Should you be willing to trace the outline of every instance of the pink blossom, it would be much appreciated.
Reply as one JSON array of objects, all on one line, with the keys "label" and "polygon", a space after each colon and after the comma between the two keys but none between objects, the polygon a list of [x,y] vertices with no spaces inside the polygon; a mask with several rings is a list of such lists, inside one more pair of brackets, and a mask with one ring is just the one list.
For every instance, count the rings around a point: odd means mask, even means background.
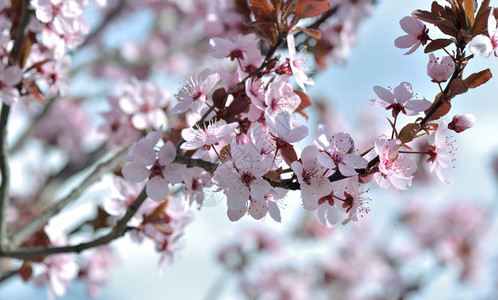
[{"label": "pink blossom", "polygon": [[427,68],[427,74],[431,77],[433,82],[439,83],[446,82],[453,74],[455,69],[455,65],[452,58],[449,56],[444,56],[440,63],[433,53],[429,54],[430,59]]},{"label": "pink blossom", "polygon": [[271,159],[261,156],[252,143],[248,143],[241,145],[232,142],[231,147],[231,159],[221,164],[214,173],[213,181],[223,190],[227,197],[229,216],[232,221],[243,216],[247,209],[247,201],[261,201],[270,190],[272,186],[261,177],[267,173],[271,165]]},{"label": "pink blossom", "polygon": [[334,171],[338,171],[345,176],[352,176],[357,175],[356,169],[365,168],[367,165],[367,160],[360,156],[355,154],[356,152],[353,141],[349,134],[345,133],[340,133],[330,134],[326,126],[322,124],[319,127],[319,135],[317,143],[319,146],[321,151],[317,155],[318,161],[325,167]]},{"label": "pink blossom", "polygon": [[144,138],[133,145],[129,155],[123,158],[123,160],[131,162],[123,167],[122,172],[125,179],[131,182],[142,182],[147,180],[146,187],[147,194],[152,200],[159,201],[163,201],[169,194],[168,184],[170,180],[170,175],[174,167],[171,163],[173,162],[176,156],[176,150],[173,144],[169,140],[157,152],[154,148],[161,136],[160,132],[155,131],[150,133]]},{"label": "pink blossom", "polygon": [[305,74],[313,71],[310,68],[310,63],[309,58],[305,54],[307,53],[304,51],[302,51],[296,55],[296,51],[295,46],[294,37],[291,33],[287,37],[287,41],[289,53],[289,65],[293,75],[294,75],[297,83],[305,93],[306,92],[305,85],[314,85],[314,81],[309,77]]},{"label": "pink blossom", "polygon": [[400,24],[402,28],[407,34],[403,36],[399,37],[395,40],[395,46],[399,48],[411,48],[405,55],[411,54],[421,45],[425,45],[429,39],[428,30],[424,24],[419,20],[415,18],[411,17],[405,17],[400,20]]},{"label": "pink blossom", "polygon": [[399,149],[401,145],[401,141],[396,139],[389,140],[384,136],[380,136],[375,143],[375,150],[379,157],[380,161],[378,164],[379,172],[374,174],[374,178],[379,185],[384,188],[388,188],[392,185],[396,188],[404,190],[409,186],[411,186],[413,175],[417,168],[415,161],[400,154]]},{"label": "pink blossom", "polygon": [[246,59],[247,54],[254,51],[259,52],[258,41],[258,37],[254,34],[249,34],[247,35],[240,35],[232,40],[221,38],[216,37],[211,39],[210,43],[214,50],[209,55],[216,58],[224,58],[229,57],[232,61],[236,59],[238,60],[242,60]]},{"label": "pink blossom", "polygon": [[295,111],[301,103],[301,99],[294,91],[292,87],[288,82],[288,76],[286,75],[284,76],[280,76],[278,80],[270,84],[265,94],[265,102],[266,108],[265,113],[273,117],[279,113],[285,111],[291,113]]},{"label": "pink blossom", "polygon": [[473,54],[484,57],[489,57],[494,51],[494,55],[498,57],[498,32],[497,23],[492,9],[488,18],[488,22],[487,26],[488,30],[488,35],[480,34],[473,38],[469,45],[470,50]]},{"label": "pink blossom", "polygon": [[199,149],[208,150],[213,146],[218,144],[219,142],[224,141],[230,138],[234,131],[234,129],[238,127],[238,123],[236,122],[228,124],[223,120],[218,121],[211,121],[208,125],[204,125],[204,128],[195,128],[191,127],[183,129],[181,133],[182,136],[185,141],[186,142],[181,145],[181,149],[186,150],[195,150]]},{"label": "pink blossom", "polygon": [[175,95],[178,101],[178,103],[170,109],[170,113],[177,114],[186,112],[190,107],[194,113],[199,114],[203,105],[207,99],[207,95],[213,88],[218,81],[220,77],[217,73],[212,73],[209,69],[205,69],[205,70],[198,74],[189,78],[185,86],[182,87],[178,94]]},{"label": "pink blossom", "polygon": [[[115,177],[113,181],[112,189],[113,195],[105,199],[103,206],[105,210],[109,215],[117,217],[120,220],[126,213],[131,204],[136,200],[140,193],[143,188],[143,184],[137,183],[131,183],[125,180],[121,177]],[[127,225],[133,227],[138,226],[143,220],[143,215],[140,208],[138,212],[128,221]]]},{"label": "pink blossom", "polygon": [[101,113],[103,119],[106,122],[97,129],[103,134],[107,142],[107,145],[111,148],[120,145],[129,145],[140,137],[140,131],[133,127],[130,118],[119,106],[118,102],[118,98],[114,97],[108,97],[108,101],[112,110]]},{"label": "pink blossom", "polygon": [[446,183],[449,183],[448,179],[448,169],[453,167],[454,158],[455,152],[455,148],[453,144],[454,141],[450,139],[447,122],[443,120],[439,125],[437,130],[430,134],[428,142],[429,144],[427,151],[430,157],[427,160],[427,162],[431,162],[430,169],[431,172],[436,172],[436,174],[440,180]]},{"label": "pink blossom", "polygon": [[161,127],[166,129],[168,125],[168,120],[164,110],[168,102],[168,93],[157,86],[149,82],[142,82],[132,78],[131,84],[125,86],[123,92],[119,97],[119,107],[127,114],[131,116],[131,121],[134,127],[139,130],[150,128],[157,130]]},{"label": "pink blossom", "polygon": [[454,116],[452,120],[448,125],[448,129],[452,130],[458,133],[462,132],[474,126],[476,119],[474,115],[472,114],[461,114]]},{"label": "pink blossom", "polygon": [[381,100],[373,99],[370,100],[370,104],[387,110],[392,109],[392,115],[395,119],[401,111],[404,115],[416,115],[420,112],[425,110],[430,107],[431,103],[425,99],[421,100],[412,100],[413,96],[412,87],[410,83],[406,82],[401,82],[392,92],[382,87],[378,86],[374,86],[374,91]]},{"label": "pink blossom", "polygon": [[110,273],[111,269],[116,263],[116,259],[115,254],[112,248],[108,245],[104,245],[96,248],[88,259],[87,259],[85,268],[82,270],[82,274],[83,280],[87,283],[87,287],[88,293],[91,297],[98,297],[100,294],[101,287],[107,283],[110,277]]},{"label": "pink blossom", "polygon": [[291,115],[288,111],[283,111],[276,116],[274,120],[270,117],[266,118],[269,133],[270,133],[276,142],[278,148],[282,147],[288,144],[296,143],[304,138],[308,135],[308,128],[305,126],[293,126],[291,123]]},{"label": "pink blossom", "polygon": [[329,194],[333,188],[332,183],[327,179],[328,170],[320,164],[317,158],[319,151],[315,146],[308,146],[301,152],[301,162],[296,161],[291,164],[292,169],[296,175],[297,179],[300,184],[301,196],[302,194],[303,207],[308,210],[314,210],[318,208],[318,203],[319,199]]}]

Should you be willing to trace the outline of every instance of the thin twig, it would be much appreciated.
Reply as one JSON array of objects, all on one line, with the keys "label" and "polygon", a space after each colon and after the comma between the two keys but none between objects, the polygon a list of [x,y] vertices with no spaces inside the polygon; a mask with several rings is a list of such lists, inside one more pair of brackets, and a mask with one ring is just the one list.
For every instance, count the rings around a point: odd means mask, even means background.
[{"label": "thin twig", "polygon": [[85,250],[106,244],[124,235],[131,228],[127,226],[128,222],[135,214],[147,197],[145,190],[145,188],[131,205],[123,218],[119,220],[114,228],[107,234],[101,237],[95,239],[89,242],[80,243],[80,244],[56,247],[40,247],[25,249],[22,248],[14,251],[6,251],[2,253],[3,256],[21,259],[29,259],[38,258],[50,255],[64,253],[79,253]]},{"label": "thin twig", "polygon": [[42,226],[52,217],[58,213],[69,204],[77,200],[84,191],[92,184],[101,178],[102,175],[118,166],[119,162],[118,158],[124,154],[128,149],[130,147],[125,147],[106,161],[99,164],[91,174],[87,176],[81,184],[74,189],[72,191],[69,195],[47,207],[41,214],[16,233],[11,236],[10,249],[13,249],[21,244]]},{"label": "thin twig", "polygon": [[[0,115],[0,172],[2,180],[0,187],[0,250],[5,248],[8,243],[7,228],[7,211],[9,206],[10,194],[10,173],[8,161],[9,150],[7,140],[7,133],[8,119],[10,111],[10,106],[3,103]],[[19,22],[13,47],[10,55],[15,59],[15,63],[19,65],[21,50],[21,46],[24,41],[29,21],[30,12],[28,10],[29,0],[24,0],[22,4],[20,21]]]}]

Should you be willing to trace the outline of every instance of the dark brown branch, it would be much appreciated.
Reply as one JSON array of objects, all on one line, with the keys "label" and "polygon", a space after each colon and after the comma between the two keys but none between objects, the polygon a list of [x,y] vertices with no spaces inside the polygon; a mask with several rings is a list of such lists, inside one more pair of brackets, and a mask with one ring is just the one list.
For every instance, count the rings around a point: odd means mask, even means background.
[{"label": "dark brown branch", "polygon": [[95,239],[89,242],[80,243],[80,244],[57,247],[51,247],[23,248],[13,251],[6,251],[0,254],[2,256],[26,260],[27,259],[40,258],[45,256],[63,253],[79,253],[85,250],[106,244],[116,239],[121,237],[132,228],[127,226],[128,221],[133,217],[147,197],[145,190],[145,188],[130,206],[123,218],[119,220],[115,227],[107,234],[101,237]]}]

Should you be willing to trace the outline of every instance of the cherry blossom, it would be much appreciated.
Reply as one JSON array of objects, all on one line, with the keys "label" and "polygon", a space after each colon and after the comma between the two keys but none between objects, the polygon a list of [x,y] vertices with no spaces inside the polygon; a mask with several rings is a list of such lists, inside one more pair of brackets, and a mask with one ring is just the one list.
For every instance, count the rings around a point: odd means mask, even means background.
[{"label": "cherry blossom", "polygon": [[453,74],[455,69],[455,65],[452,58],[449,56],[444,56],[440,63],[433,53],[429,54],[430,59],[427,68],[427,74],[431,77],[433,82],[439,83],[446,82]]},{"label": "cherry blossom", "polygon": [[273,117],[279,113],[285,111],[290,113],[295,111],[298,107],[301,102],[300,98],[293,90],[291,85],[289,84],[287,75],[283,75],[275,82],[270,84],[268,89],[265,94],[265,104],[266,106],[265,113]]},{"label": "cherry blossom", "polygon": [[488,35],[480,34],[473,38],[469,45],[470,50],[473,54],[484,57],[489,57],[494,51],[494,55],[498,57],[498,33],[497,22],[494,16],[493,9],[492,9],[488,18],[487,28],[488,30]]},{"label": "cherry blossom", "polygon": [[359,155],[355,155],[356,150],[352,138],[346,133],[340,133],[330,134],[326,126],[321,124],[319,127],[319,135],[317,143],[319,146],[321,151],[317,155],[318,161],[325,167],[334,171],[338,171],[345,176],[353,176],[357,174],[355,169],[366,168],[368,161]]},{"label": "cherry blossom", "polygon": [[470,114],[466,113],[468,114],[463,114],[455,115],[452,120],[448,125],[448,129],[452,130],[458,133],[462,132],[474,126],[476,119],[474,115]]},{"label": "cherry blossom", "polygon": [[291,113],[284,111],[280,113],[273,119],[271,117],[267,117],[266,119],[269,133],[271,134],[277,145],[277,148],[281,148],[288,144],[295,143],[305,138],[308,134],[308,128],[305,126],[293,126],[291,123]]},{"label": "cherry blossom", "polygon": [[430,156],[427,160],[427,162],[431,162],[430,169],[431,172],[436,172],[436,174],[440,180],[446,183],[449,183],[448,178],[448,169],[453,167],[454,158],[455,152],[454,142],[449,135],[447,122],[443,120],[439,125],[437,130],[435,131],[429,136],[427,152]]},{"label": "cherry blossom", "polygon": [[220,120],[216,121],[210,121],[206,127],[205,123],[203,128],[197,127],[191,127],[183,129],[181,134],[186,143],[181,144],[181,149],[186,150],[197,150],[195,149],[209,150],[213,146],[219,144],[219,142],[229,140],[234,131],[234,129],[238,127],[238,123],[234,122],[234,123],[227,124],[225,120]]},{"label": "cherry blossom", "polygon": [[147,180],[146,187],[147,194],[152,200],[159,201],[163,201],[169,194],[168,184],[170,180],[170,174],[174,168],[171,164],[174,160],[176,156],[176,151],[174,145],[168,141],[157,152],[154,148],[161,136],[161,133],[155,131],[150,133],[144,138],[133,145],[129,155],[123,158],[123,160],[131,162],[123,167],[122,172],[125,179],[131,182],[142,182]]},{"label": "cherry blossom", "polygon": [[214,50],[214,51],[210,53],[210,56],[217,58],[230,58],[230,60],[244,60],[249,53],[254,51],[259,52],[258,43],[258,37],[254,34],[249,34],[242,36],[238,36],[233,40],[226,39],[217,37],[210,39],[210,43]]},{"label": "cherry blossom", "polygon": [[[121,177],[115,177],[113,181],[112,190],[113,195],[105,199],[103,206],[105,210],[109,215],[114,216],[120,219],[125,215],[130,205],[136,200],[140,193],[143,188],[143,184],[137,183],[131,183],[125,180]],[[143,214],[140,207],[136,214],[128,221],[127,225],[133,227],[138,226],[143,220]]]},{"label": "cherry blossom", "polygon": [[328,180],[327,175],[329,174],[328,170],[319,163],[317,156],[319,152],[316,146],[309,146],[304,148],[301,155],[301,162],[296,161],[291,164],[292,169],[296,175],[299,183],[303,202],[303,207],[308,210],[314,210],[318,208],[318,200],[330,193],[333,187],[332,183]]},{"label": "cherry blossom", "polygon": [[162,90],[157,86],[149,82],[141,82],[135,79],[133,79],[129,85],[127,85],[123,88],[123,92],[119,97],[119,107],[127,114],[131,116],[131,121],[134,127],[139,130],[143,130],[147,128],[152,128],[156,130],[160,128],[167,128],[168,124],[168,120],[164,110],[168,102],[168,93]]},{"label": "cherry blossom", "polygon": [[272,162],[269,158],[261,156],[252,143],[248,143],[241,145],[231,142],[231,159],[221,164],[214,173],[213,181],[221,188],[226,195],[229,213],[229,217],[234,214],[231,220],[237,216],[241,217],[245,213],[247,208],[246,204],[251,198],[254,201],[261,201],[270,190],[272,186],[261,177],[268,172]]},{"label": "cherry blossom", "polygon": [[396,87],[395,87],[393,92],[379,86],[374,86],[374,91],[380,99],[371,99],[369,104],[388,110],[392,109],[392,115],[395,119],[401,111],[404,114],[409,116],[416,115],[420,112],[425,110],[430,107],[431,103],[425,99],[421,100],[412,100],[413,96],[412,87],[410,83],[406,82],[402,82]]},{"label": "cherry blossom", "polygon": [[429,39],[428,30],[424,24],[419,20],[413,17],[405,17],[400,20],[400,24],[402,29],[408,34],[397,38],[394,43],[396,47],[401,48],[412,48],[404,54],[407,55],[412,53],[421,45],[425,45]]},{"label": "cherry blossom", "polygon": [[186,85],[182,87],[178,94],[175,95],[178,101],[178,103],[170,109],[170,113],[177,114],[186,112],[190,107],[194,113],[199,114],[203,105],[207,99],[207,95],[213,88],[220,78],[218,73],[212,73],[210,69],[206,69],[197,75],[192,76],[188,79]]},{"label": "cherry blossom", "polygon": [[305,85],[314,85],[314,81],[309,77],[305,74],[312,71],[309,66],[310,64],[309,60],[304,51],[302,51],[296,55],[294,36],[290,33],[287,37],[288,48],[289,52],[289,64],[291,72],[294,76],[297,83],[302,90],[306,92]]},{"label": "cherry blossom", "polygon": [[119,99],[115,97],[109,97],[108,99],[111,109],[100,114],[105,122],[105,123],[98,128],[98,131],[103,134],[110,149],[119,145],[129,145],[140,137],[140,131],[135,128],[132,124],[130,118],[119,106]]},{"label": "cherry blossom", "polygon": [[384,136],[380,136],[375,143],[375,151],[379,156],[380,162],[378,163],[379,173],[375,173],[374,177],[376,181],[381,187],[386,188],[390,187],[391,185],[399,189],[404,190],[412,184],[413,173],[416,171],[417,167],[415,161],[399,153],[399,149],[401,145],[401,141],[397,139],[389,140]]},{"label": "cherry blossom", "polygon": [[88,293],[91,297],[98,297],[101,291],[101,287],[109,281],[111,269],[117,262],[113,249],[109,245],[105,245],[96,248],[88,259],[87,259],[85,268],[82,270],[82,274],[83,280],[87,283],[87,287]]}]

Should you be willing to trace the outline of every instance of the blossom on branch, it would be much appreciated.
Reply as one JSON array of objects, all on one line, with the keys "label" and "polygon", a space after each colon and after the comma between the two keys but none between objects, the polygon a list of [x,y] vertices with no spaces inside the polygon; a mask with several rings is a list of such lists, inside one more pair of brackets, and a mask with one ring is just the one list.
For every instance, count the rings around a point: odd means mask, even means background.
[{"label": "blossom on branch", "polygon": [[440,180],[446,183],[449,183],[448,179],[448,169],[453,167],[454,158],[455,152],[454,142],[449,135],[447,122],[443,120],[439,125],[436,131],[435,131],[429,136],[427,152],[430,157],[427,160],[428,163],[431,162],[430,169],[431,172],[436,172],[436,174]]},{"label": "blossom on branch", "polygon": [[487,28],[488,30],[488,35],[480,34],[473,38],[469,45],[470,50],[473,54],[484,57],[489,57],[494,51],[494,55],[498,57],[498,33],[497,22],[494,16],[493,9],[492,9],[488,18]]},{"label": "blossom on branch", "polygon": [[421,45],[425,45],[429,39],[428,30],[424,24],[419,20],[413,17],[404,17],[399,22],[402,28],[402,29],[408,34],[397,38],[394,43],[396,47],[401,48],[412,48],[404,54],[407,55],[413,53]]},{"label": "blossom on branch", "polygon": [[198,150],[196,149],[209,150],[212,146],[220,144],[218,143],[220,142],[229,140],[234,131],[234,129],[238,127],[238,122],[227,124],[225,120],[219,120],[217,121],[210,121],[207,126],[204,123],[203,127],[197,127],[195,128],[191,127],[183,129],[181,133],[182,136],[185,141],[186,142],[181,145],[181,149],[186,150]]},{"label": "blossom on branch", "polygon": [[440,63],[433,53],[429,54],[430,59],[427,68],[427,74],[431,77],[433,82],[439,83],[446,82],[453,74],[455,69],[455,65],[452,58],[449,56],[444,56]]},{"label": "blossom on branch", "polygon": [[382,87],[378,86],[374,86],[374,91],[381,100],[373,99],[370,100],[370,104],[388,110],[392,109],[392,115],[395,119],[401,111],[404,114],[409,116],[416,115],[422,111],[426,110],[430,107],[431,103],[425,99],[421,100],[413,100],[412,84],[406,82],[401,82],[392,92]]},{"label": "blossom on branch", "polygon": [[181,88],[178,94],[174,95],[178,99],[178,103],[170,109],[170,113],[175,114],[183,113],[190,109],[196,114],[200,114],[203,105],[207,100],[207,95],[213,88],[220,79],[219,73],[212,73],[210,69],[206,69],[197,75],[192,76],[187,80],[186,85]]}]

